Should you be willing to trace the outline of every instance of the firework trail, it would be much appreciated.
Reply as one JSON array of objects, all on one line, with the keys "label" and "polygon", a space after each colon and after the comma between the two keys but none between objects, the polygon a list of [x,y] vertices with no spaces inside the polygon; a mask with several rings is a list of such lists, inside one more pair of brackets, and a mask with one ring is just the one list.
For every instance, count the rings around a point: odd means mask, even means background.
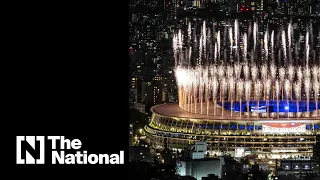
[{"label": "firework trail", "polygon": [[[212,112],[217,113],[216,107],[222,106],[216,101],[235,100],[242,101],[242,99],[251,100],[279,100],[284,98],[299,101],[302,97],[308,100],[317,100],[316,94],[319,93],[320,72],[320,68],[318,64],[313,64],[316,59],[320,59],[310,41],[311,35],[310,27],[305,36],[305,48],[300,48],[300,40],[304,40],[302,35],[299,39],[294,39],[293,30],[291,23],[288,24],[288,32],[281,29],[276,31],[278,34],[277,41],[274,40],[275,30],[271,30],[271,35],[266,31],[263,38],[263,45],[264,54],[256,53],[257,45],[260,41],[258,37],[258,24],[254,22],[253,29],[248,29],[248,32],[240,33],[237,19],[234,23],[234,29],[230,27],[225,29],[225,33],[221,35],[218,27],[213,27],[213,30],[206,28],[207,22],[203,22],[202,26],[199,27],[200,31],[189,22],[186,26],[185,35],[182,29],[173,34],[172,47],[175,65],[175,72],[178,88],[179,106],[183,109],[189,112],[207,114]],[[235,63],[221,58],[220,51],[228,52],[232,55],[234,47],[243,47],[236,55],[243,58],[242,62],[239,61]],[[305,57],[302,67],[292,62],[303,61],[298,59],[299,53]],[[291,58],[291,48],[294,48],[295,54],[294,61]],[[249,41],[250,31],[253,31],[253,41]],[[264,63],[258,64],[258,59],[264,59]],[[255,52],[252,56],[248,56],[248,52]],[[290,64],[286,63],[286,58],[289,58]],[[310,61],[309,54],[311,54],[313,61]],[[275,56],[279,63],[274,62]],[[242,45],[240,39],[239,41],[238,37],[242,37]],[[270,57],[272,63],[267,63]],[[182,41],[186,38],[186,44]],[[208,109],[214,107],[213,111]],[[220,63],[221,59],[225,63]],[[220,42],[223,37],[223,43]],[[204,108],[202,103],[205,103]]]}]

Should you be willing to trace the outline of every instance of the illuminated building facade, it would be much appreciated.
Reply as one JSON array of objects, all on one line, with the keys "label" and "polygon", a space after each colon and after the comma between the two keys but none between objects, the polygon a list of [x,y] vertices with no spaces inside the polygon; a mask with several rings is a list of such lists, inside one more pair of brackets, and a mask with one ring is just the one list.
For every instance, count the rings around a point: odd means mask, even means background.
[{"label": "illuminated building facade", "polygon": [[[152,117],[149,123],[145,128],[147,136],[151,141],[155,147],[163,146],[164,139],[167,138],[169,147],[176,149],[181,149],[197,141],[208,141],[208,153],[212,156],[224,153],[228,153],[236,157],[241,157],[250,154],[255,153],[259,159],[266,161],[299,156],[312,156],[312,149],[316,142],[316,134],[320,134],[320,119],[310,117],[297,119],[293,118],[282,118],[278,119],[253,117],[241,119],[209,115],[194,114],[186,112],[178,107],[176,104],[166,104],[152,107]],[[273,160],[270,164],[274,163]]]}]

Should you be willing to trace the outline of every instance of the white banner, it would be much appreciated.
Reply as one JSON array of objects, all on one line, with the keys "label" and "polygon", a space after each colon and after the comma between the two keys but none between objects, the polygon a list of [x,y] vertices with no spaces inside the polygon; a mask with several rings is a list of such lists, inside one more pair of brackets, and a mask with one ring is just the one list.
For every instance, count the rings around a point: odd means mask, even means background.
[{"label": "white banner", "polygon": [[291,123],[285,123],[287,124],[281,123],[267,123],[269,124],[264,124],[262,125],[262,129],[263,133],[270,134],[279,134],[300,133],[305,133],[306,131],[306,126],[305,124]]},{"label": "white banner", "polygon": [[298,150],[294,149],[272,149],[271,152],[274,153],[279,153],[292,152],[298,152]]},{"label": "white banner", "polygon": [[243,157],[245,155],[245,151],[244,148],[235,148],[235,157]]}]

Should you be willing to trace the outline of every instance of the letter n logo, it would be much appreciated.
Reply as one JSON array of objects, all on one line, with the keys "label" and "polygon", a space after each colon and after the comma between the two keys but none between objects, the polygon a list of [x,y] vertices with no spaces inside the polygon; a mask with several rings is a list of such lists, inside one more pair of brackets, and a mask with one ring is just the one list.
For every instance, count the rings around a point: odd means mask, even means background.
[{"label": "letter n logo", "polygon": [[45,154],[44,156],[45,150],[45,137],[43,136],[17,136],[16,139],[16,163],[19,164],[44,164],[45,160]]}]

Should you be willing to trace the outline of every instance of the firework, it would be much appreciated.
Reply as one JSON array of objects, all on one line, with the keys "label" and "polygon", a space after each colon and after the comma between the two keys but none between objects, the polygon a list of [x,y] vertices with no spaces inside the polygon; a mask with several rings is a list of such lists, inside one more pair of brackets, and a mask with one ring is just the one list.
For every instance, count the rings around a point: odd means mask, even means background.
[{"label": "firework", "polygon": [[[179,104],[181,108],[189,112],[206,114],[210,114],[209,108],[213,102],[214,114],[216,114],[217,101],[233,100],[242,101],[244,98],[248,103],[251,99],[258,100],[279,100],[283,98],[300,101],[302,97],[306,97],[308,105],[309,100],[317,99],[316,95],[319,91],[320,71],[320,67],[309,63],[309,53],[314,51],[311,47],[309,32],[308,30],[305,37],[306,42],[305,44],[306,48],[296,48],[299,44],[291,44],[300,40],[294,39],[292,27],[291,23],[288,24],[288,32],[282,29],[277,31],[271,30],[271,36],[268,30],[263,34],[263,41],[262,52],[256,51],[260,41],[258,41],[258,24],[254,22],[253,29],[253,46],[249,42],[247,32],[240,33],[238,21],[236,20],[233,27],[229,26],[223,35],[220,34],[220,30],[215,30],[216,27],[206,27],[207,22],[203,22],[201,27],[200,35],[196,35],[196,28],[190,22],[187,24],[186,37],[181,29],[173,35],[172,46],[175,65],[175,75],[177,80],[178,90]],[[291,60],[291,46],[297,51],[299,50],[305,55],[305,62],[300,65],[293,64]],[[237,50],[240,34],[242,39],[242,51]],[[221,57],[220,52],[222,47],[224,52],[230,52],[230,56]],[[279,53],[278,60],[277,65],[273,58]],[[257,58],[264,59],[263,63],[259,64]],[[274,34],[278,33],[277,41],[274,41]],[[234,61],[233,56],[234,51],[238,61]],[[204,110],[203,103],[206,104],[207,113]],[[228,42],[221,44],[221,39],[225,40]],[[207,59],[212,57],[214,64]],[[285,63],[288,57],[291,63]],[[314,92],[314,96],[310,97],[311,91]],[[185,36],[187,40],[185,44],[183,41]],[[231,61],[225,58],[230,58]],[[270,63],[267,61],[271,59]]]}]

